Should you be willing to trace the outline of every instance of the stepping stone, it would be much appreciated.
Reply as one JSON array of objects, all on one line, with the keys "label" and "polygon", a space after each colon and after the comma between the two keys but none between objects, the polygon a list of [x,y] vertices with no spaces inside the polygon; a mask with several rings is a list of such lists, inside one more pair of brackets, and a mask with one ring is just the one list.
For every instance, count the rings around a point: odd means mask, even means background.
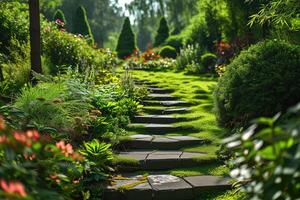
[{"label": "stepping stone", "polygon": [[143,110],[147,113],[149,113],[153,115],[165,115],[178,114],[187,113],[189,110],[189,108],[156,108],[148,107],[144,107]]},{"label": "stepping stone", "polygon": [[123,142],[125,146],[131,149],[147,149],[168,150],[173,150],[180,149],[186,146],[188,146],[199,145],[208,142],[205,140],[193,137],[185,136],[167,136],[167,137],[151,135],[134,135],[130,136],[131,140]]},{"label": "stepping stone", "polygon": [[166,94],[174,92],[174,90],[170,89],[165,89],[159,88],[153,87],[155,88],[151,87],[148,87],[149,91],[150,90],[155,94]]},{"label": "stepping stone", "polygon": [[196,176],[192,177],[184,177],[183,179],[192,186],[195,194],[202,194],[200,193],[209,190],[224,190],[231,189],[230,178],[226,178],[218,176]]},{"label": "stepping stone", "polygon": [[[120,199],[133,200],[139,199],[148,200],[152,200],[152,196],[153,190],[151,186],[147,180],[145,181],[147,182],[139,180],[140,176],[135,176],[137,177],[125,178],[123,179],[125,180],[114,180],[115,184],[113,185],[108,185],[104,191],[103,198],[105,200],[122,200]],[[122,187],[125,190],[121,191]]]},{"label": "stepping stone", "polygon": [[171,115],[147,115],[145,116],[135,116],[133,120],[134,123],[154,123],[167,124],[174,123],[182,121],[186,121],[186,119],[184,118],[177,118]]},{"label": "stepping stone", "polygon": [[195,199],[201,197],[202,192],[205,192],[213,190],[212,192],[216,191],[225,190],[231,189],[230,179],[222,177],[216,176],[203,176],[183,177],[183,178],[165,174],[156,174],[147,176],[149,177],[137,176],[120,177],[119,180],[117,176],[114,180],[115,184],[105,186],[103,197],[103,200],[137,200],[141,199],[146,200],[190,200]]},{"label": "stepping stone", "polygon": [[144,123],[146,124],[140,123],[133,123],[128,126],[130,128],[128,129],[133,129],[137,131],[147,131],[148,133],[163,134],[170,133],[178,131],[183,130],[183,128],[179,126],[175,126],[168,124],[156,124]]},{"label": "stepping stone", "polygon": [[192,104],[184,101],[159,101],[145,100],[144,102],[143,100],[143,104],[146,106],[164,106],[168,107],[175,106],[189,106]]},{"label": "stepping stone", "polygon": [[150,175],[152,176],[148,176],[148,180],[154,191],[153,200],[171,200],[169,199],[176,200],[188,200],[193,199],[193,189],[191,185],[190,185],[185,181],[181,178],[175,176],[169,175]]},{"label": "stepping stone", "polygon": [[165,101],[173,101],[178,100],[178,98],[174,96],[166,94],[149,94],[146,99],[150,100]]},{"label": "stepping stone", "polygon": [[199,161],[196,160],[195,157],[199,157],[205,155],[205,153],[189,153],[178,151],[151,151],[153,152],[145,151],[131,151],[127,152],[120,152],[119,157],[124,158],[129,158],[137,160],[139,164],[139,166],[132,167],[123,165],[124,166],[118,166],[121,171],[144,170],[165,170],[174,168],[199,166]]}]

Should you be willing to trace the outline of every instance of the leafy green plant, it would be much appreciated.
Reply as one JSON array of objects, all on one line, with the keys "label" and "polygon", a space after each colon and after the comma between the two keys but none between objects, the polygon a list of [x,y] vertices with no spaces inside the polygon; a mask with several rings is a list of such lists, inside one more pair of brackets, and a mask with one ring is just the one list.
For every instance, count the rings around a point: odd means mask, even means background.
[{"label": "leafy green plant", "polygon": [[188,45],[182,49],[181,49],[180,53],[177,57],[176,62],[176,66],[177,70],[181,70],[185,69],[187,65],[189,65],[193,63],[200,63],[200,56],[202,52],[202,51],[199,46],[199,45],[195,44],[197,45]]},{"label": "leafy green plant", "polygon": [[175,51],[179,53],[181,48],[183,47],[183,39],[184,39],[182,35],[172,35],[165,41],[165,45],[171,46],[175,48],[177,50]]},{"label": "leafy green plant", "polygon": [[61,9],[58,9],[55,13],[53,17],[53,19],[54,21],[59,20],[65,24],[66,25],[67,24],[64,13],[63,12]]},{"label": "leafy green plant", "polygon": [[171,58],[176,59],[177,55],[176,49],[170,46],[166,46],[162,47],[159,53],[159,55],[163,58]]},{"label": "leafy green plant", "polygon": [[299,154],[300,146],[299,128],[300,120],[300,105],[298,105],[288,110],[288,113],[283,115],[279,114],[272,118],[259,118],[253,121],[253,125],[241,134],[237,134],[225,140],[230,150],[234,151],[236,156],[234,159],[235,169],[231,170],[231,175],[239,181],[235,184],[243,189],[248,194],[251,199],[295,199],[299,196],[300,180],[299,174],[300,170]]},{"label": "leafy green plant", "polygon": [[127,16],[127,18],[125,18],[123,26],[121,32],[119,36],[118,43],[116,49],[119,58],[123,59],[133,54],[136,49],[136,45],[135,36],[131,28],[130,20]]},{"label": "leafy green plant", "polygon": [[214,69],[214,65],[215,65],[217,60],[217,56],[215,54],[209,53],[207,53],[201,56],[201,62],[207,70],[211,70]]},{"label": "leafy green plant", "polygon": [[241,53],[231,64],[226,67],[226,71],[220,78],[214,94],[215,106],[218,120],[221,125],[229,127],[244,125],[250,120],[259,116],[263,116],[268,117],[285,110],[289,107],[297,103],[300,99],[299,91],[300,83],[298,77],[300,73],[300,50],[299,46],[288,44],[284,42],[273,40],[275,41],[267,41],[254,45],[247,50]]}]

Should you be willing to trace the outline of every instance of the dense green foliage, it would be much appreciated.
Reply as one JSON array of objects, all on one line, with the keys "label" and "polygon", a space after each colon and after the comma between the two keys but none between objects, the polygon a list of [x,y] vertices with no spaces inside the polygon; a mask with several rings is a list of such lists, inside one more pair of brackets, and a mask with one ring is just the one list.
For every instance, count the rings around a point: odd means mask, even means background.
[{"label": "dense green foliage", "polygon": [[210,67],[214,67],[215,63],[216,65],[217,56],[215,54],[209,53],[207,53],[201,56],[201,62],[204,66],[205,67],[208,69]]},{"label": "dense green foliage", "polygon": [[118,43],[116,49],[119,58],[123,59],[129,56],[134,53],[134,51],[136,48],[135,36],[131,28],[130,20],[127,16],[124,21],[124,23],[121,32],[119,36]]},{"label": "dense green foliage", "polygon": [[289,107],[296,104],[300,99],[300,81],[298,77],[300,73],[300,47],[275,40],[260,43],[251,47],[247,50],[241,53],[227,68],[226,72],[220,79],[214,95],[217,118],[222,125],[231,127],[240,124],[245,124],[247,121],[259,116],[271,116],[279,112],[284,111]]},{"label": "dense green foliage", "polygon": [[259,118],[254,121],[252,126],[241,134],[234,135],[230,138],[226,139],[227,146],[234,151],[236,156],[233,163],[235,168],[231,171],[231,175],[238,180],[238,186],[241,186],[251,199],[257,199],[261,200],[270,199],[295,199],[299,197],[300,179],[298,175],[300,171],[299,153],[300,147],[299,127],[300,123],[300,104],[290,109],[287,114],[281,116],[277,115],[273,118]]},{"label": "dense green foliage", "polygon": [[178,53],[179,53],[181,48],[183,47],[183,39],[181,35],[173,35],[169,37],[165,42],[165,44],[171,46],[175,48]]},{"label": "dense green foliage", "polygon": [[184,70],[188,64],[189,65],[195,63],[200,63],[200,55],[202,54],[202,50],[200,49],[199,45],[195,44],[197,45],[188,45],[182,49],[181,49],[180,53],[177,58],[176,61],[176,68],[179,70]]},{"label": "dense green foliage", "polygon": [[166,19],[163,17],[162,17],[159,24],[159,28],[158,28],[156,36],[155,35],[154,47],[157,47],[163,44],[169,36],[169,29]]},{"label": "dense green foliage", "polygon": [[85,8],[83,6],[79,6],[76,11],[74,18],[73,27],[73,33],[77,34],[81,34],[82,36],[86,37],[88,41],[90,44],[94,44],[94,38],[90,27]]},{"label": "dense green foliage", "polygon": [[63,12],[61,9],[58,9],[55,13],[53,19],[53,21],[56,21],[57,19],[63,22],[64,22],[65,26],[67,24],[64,13]]},{"label": "dense green foliage", "polygon": [[171,46],[165,46],[163,47],[162,47],[159,53],[159,55],[163,58],[171,58],[175,59],[177,57],[177,53],[175,48]]}]

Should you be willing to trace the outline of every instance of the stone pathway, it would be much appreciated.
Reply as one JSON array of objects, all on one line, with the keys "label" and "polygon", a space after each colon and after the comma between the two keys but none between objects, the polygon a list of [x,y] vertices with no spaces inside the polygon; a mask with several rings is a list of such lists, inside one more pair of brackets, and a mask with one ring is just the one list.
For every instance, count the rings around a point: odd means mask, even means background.
[{"label": "stone pathway", "polygon": [[210,142],[205,140],[188,136],[168,136],[167,134],[191,130],[187,127],[177,126],[172,123],[188,121],[188,119],[180,117],[175,117],[172,115],[189,112],[189,106],[192,105],[188,102],[182,101],[176,97],[169,94],[174,91],[159,88],[153,83],[138,81],[136,83],[146,85],[152,93],[143,101],[147,115],[139,115],[134,117],[133,122],[128,128],[138,134],[130,136],[130,140],[124,141],[122,145],[126,151],[119,152],[118,156],[122,159],[135,160],[135,164],[128,164],[124,163],[116,164],[116,169],[120,172],[126,173],[140,170],[157,171],[154,175],[152,172],[147,176],[129,174],[129,175],[118,176],[113,178],[113,183],[107,187],[104,193],[104,200],[137,200],[141,199],[146,200],[193,200],[201,194],[201,192],[209,190],[223,190],[230,189],[231,185],[228,178],[210,176],[178,177],[166,174],[160,174],[159,171],[177,168],[190,167],[198,167],[206,163],[200,158],[207,155],[205,152],[201,153],[197,152],[184,152],[179,150],[185,147],[204,144]]}]

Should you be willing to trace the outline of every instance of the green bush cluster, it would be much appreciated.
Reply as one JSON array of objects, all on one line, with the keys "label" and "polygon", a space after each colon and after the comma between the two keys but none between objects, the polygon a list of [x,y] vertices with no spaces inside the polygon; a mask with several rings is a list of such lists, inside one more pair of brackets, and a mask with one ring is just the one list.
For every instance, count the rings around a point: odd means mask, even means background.
[{"label": "green bush cluster", "polygon": [[171,36],[165,41],[165,45],[171,46],[175,48],[178,53],[180,52],[180,50],[183,46],[183,40],[184,38],[180,35],[173,35]]},{"label": "green bush cluster", "polygon": [[183,70],[187,67],[186,66],[190,65],[194,63],[200,63],[200,55],[201,55],[203,51],[202,50],[198,44],[194,44],[196,45],[188,45],[185,47],[181,49],[180,53],[177,57],[176,62],[176,66],[177,70]]},{"label": "green bush cluster", "polygon": [[127,16],[127,18],[125,18],[123,26],[120,34],[119,37],[116,49],[117,53],[119,58],[123,59],[133,54],[136,49],[136,45],[135,36],[132,30],[130,22],[130,20]]},{"label": "green bush cluster", "polygon": [[174,47],[170,46],[164,46],[164,48],[163,46],[159,52],[159,55],[163,58],[171,58],[176,59],[177,55],[176,49]]},{"label": "green bush cluster", "polygon": [[159,27],[157,31],[157,35],[155,36],[154,47],[157,47],[161,45],[166,41],[169,36],[169,29],[168,24],[165,18],[163,16],[160,21]]},{"label": "green bush cluster", "polygon": [[201,56],[201,63],[203,64],[205,68],[209,69],[209,68],[214,66],[216,62],[217,58],[218,57],[214,54],[210,53],[207,53]]},{"label": "green bush cluster", "polygon": [[55,13],[53,17],[53,21],[59,20],[63,22],[64,22],[65,26],[67,24],[65,16],[62,10],[60,9],[58,9]]},{"label": "green bush cluster", "polygon": [[289,107],[300,101],[300,81],[299,77],[300,73],[300,46],[292,45],[280,41],[274,40],[272,41],[267,41],[254,45],[247,50],[242,52],[227,68],[225,74],[220,78],[214,93],[215,107],[218,120],[222,126],[231,127],[238,124],[244,125],[250,120],[259,116],[271,116],[279,112],[284,111]]}]

